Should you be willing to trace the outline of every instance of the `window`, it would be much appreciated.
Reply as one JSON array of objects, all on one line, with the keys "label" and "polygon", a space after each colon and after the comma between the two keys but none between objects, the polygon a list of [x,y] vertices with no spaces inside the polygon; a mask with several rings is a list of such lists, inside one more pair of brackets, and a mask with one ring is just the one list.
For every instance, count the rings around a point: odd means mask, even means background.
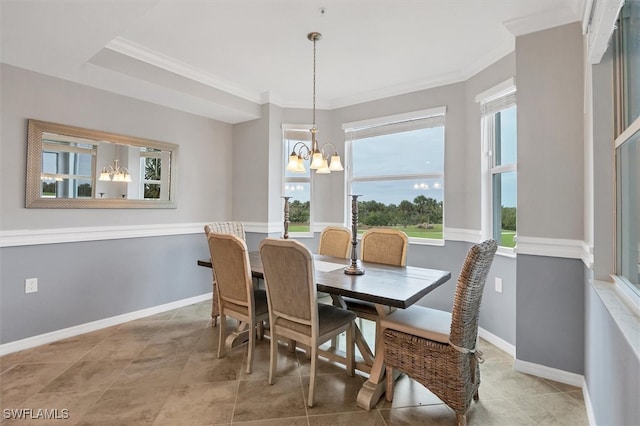
[{"label": "window", "polygon": [[346,132],[348,157],[347,164],[348,194],[359,194],[359,232],[378,227],[395,228],[404,231],[411,240],[421,239],[443,240],[444,150],[444,137],[445,107],[394,116],[346,124],[342,127]]},{"label": "window", "polygon": [[[311,196],[312,191],[311,172],[309,168],[303,173],[295,173],[288,171],[283,166],[284,176],[283,180],[284,184],[283,193],[285,197],[290,197],[289,202],[289,219],[290,223],[289,230],[289,235],[310,235],[312,231],[311,226],[312,221]],[[305,144],[310,150],[311,142],[310,125],[283,125],[283,164],[286,165],[289,160],[289,154],[293,151],[295,144]]]},{"label": "window", "polygon": [[640,224],[638,220],[640,216],[640,51],[640,0],[627,0],[621,10],[616,32],[614,36],[616,53],[616,111],[617,135],[615,142],[616,180],[616,275],[638,295],[640,295]]},{"label": "window", "polygon": [[164,200],[168,199],[169,183],[169,172],[162,164],[169,164],[170,152],[149,148],[140,148],[140,171],[141,177],[140,182],[143,199],[158,200]]},{"label": "window", "polygon": [[517,111],[515,95],[515,86],[509,81],[497,87],[498,92],[480,100],[482,127],[482,139],[484,159],[482,169],[484,175],[482,188],[483,194],[483,234],[496,240],[501,247],[506,248],[508,252],[512,252],[515,245],[517,201]]},{"label": "window", "polygon": [[40,196],[47,198],[92,198],[94,184],[93,177],[94,159],[96,152],[96,147],[93,143],[77,138],[67,136],[44,133],[42,144],[42,158],[41,191]]}]

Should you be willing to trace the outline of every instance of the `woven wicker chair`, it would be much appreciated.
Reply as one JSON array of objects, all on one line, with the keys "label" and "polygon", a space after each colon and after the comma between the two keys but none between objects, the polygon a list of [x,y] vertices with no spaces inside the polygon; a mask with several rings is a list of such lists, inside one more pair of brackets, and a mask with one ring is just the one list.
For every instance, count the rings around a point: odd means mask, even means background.
[{"label": "woven wicker chair", "polygon": [[350,254],[352,233],[348,228],[342,227],[330,226],[325,228],[324,228],[321,234],[319,243],[318,252],[320,255],[324,255],[343,258],[349,258]]},{"label": "woven wicker chair", "polygon": [[[241,222],[236,222],[231,221],[227,222],[213,222],[205,225],[204,228],[205,236],[208,236],[209,232],[224,233],[234,235],[240,238],[244,241],[246,241],[246,237],[244,224]],[[219,314],[218,303],[218,299],[215,278],[212,284],[213,293],[212,300],[212,309],[211,314],[213,327],[216,327]]]},{"label": "woven wicker chair", "polygon": [[393,369],[398,369],[426,387],[455,411],[458,425],[466,425],[466,414],[473,399],[479,399],[480,369],[477,363],[482,362],[481,353],[477,350],[478,320],[483,288],[497,248],[496,241],[488,240],[472,247],[468,253],[458,279],[452,313],[414,305],[404,310],[397,310],[382,320],[384,353],[387,370],[387,400],[393,400]]},{"label": "woven wicker chair", "polygon": [[249,328],[249,340],[246,372],[251,373],[257,325],[261,339],[263,332],[263,321],[268,319],[268,304],[265,290],[254,289],[247,247],[245,242],[234,235],[212,232],[208,232],[208,240],[215,279],[218,289],[218,305],[221,324],[219,332],[219,343],[217,357],[221,359],[224,355],[226,332],[226,315],[248,324]]},{"label": "woven wicker chair", "polygon": [[273,384],[277,365],[278,337],[299,342],[310,347],[311,355],[311,364],[309,390],[307,405],[313,407],[317,369],[318,346],[345,331],[347,335],[346,362],[347,372],[350,376],[354,375],[355,360],[354,355],[355,350],[354,343],[355,314],[333,305],[318,303],[313,259],[312,255],[305,246],[294,240],[267,238],[260,243],[260,253],[263,265],[269,305],[269,317],[271,334],[269,384]]}]

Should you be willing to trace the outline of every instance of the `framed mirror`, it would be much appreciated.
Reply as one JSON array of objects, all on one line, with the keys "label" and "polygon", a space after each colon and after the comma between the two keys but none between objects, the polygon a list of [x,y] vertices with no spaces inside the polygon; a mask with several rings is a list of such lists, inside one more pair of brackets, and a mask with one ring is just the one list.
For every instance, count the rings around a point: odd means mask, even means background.
[{"label": "framed mirror", "polygon": [[162,142],[30,119],[28,123],[28,136],[26,190],[26,208],[176,208],[176,177],[178,145]]}]

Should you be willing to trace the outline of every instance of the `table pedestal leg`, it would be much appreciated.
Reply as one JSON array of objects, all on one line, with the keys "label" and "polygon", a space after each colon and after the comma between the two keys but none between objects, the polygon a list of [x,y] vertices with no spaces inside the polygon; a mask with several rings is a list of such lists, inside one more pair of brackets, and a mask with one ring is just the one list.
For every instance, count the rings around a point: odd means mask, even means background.
[{"label": "table pedestal leg", "polygon": [[380,326],[380,319],[386,317],[388,310],[386,306],[376,304],[376,308],[378,315],[378,319],[376,322],[376,331],[375,356],[369,379],[364,383],[357,396],[357,405],[362,408],[368,411],[373,408],[384,393],[386,389],[385,372],[386,368],[384,360],[384,351],[382,343],[382,330]]}]

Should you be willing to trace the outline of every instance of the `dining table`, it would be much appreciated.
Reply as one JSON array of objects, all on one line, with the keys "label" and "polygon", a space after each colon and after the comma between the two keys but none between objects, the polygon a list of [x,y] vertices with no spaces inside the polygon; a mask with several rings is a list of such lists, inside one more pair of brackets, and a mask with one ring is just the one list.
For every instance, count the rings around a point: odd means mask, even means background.
[{"label": "dining table", "polygon": [[[395,309],[406,309],[449,280],[452,272],[441,270],[410,266],[396,266],[367,262],[360,262],[365,272],[361,275],[349,275],[343,271],[350,263],[350,259],[346,259],[314,254],[314,267],[317,290],[331,295],[335,305],[344,306],[342,298],[347,297],[374,304],[379,319],[383,318]],[[386,390],[384,353],[382,342],[381,328],[376,325],[375,349],[371,349],[362,332],[356,325],[355,341],[361,355],[356,361],[356,369],[370,375],[358,392],[357,405],[366,410],[372,409]],[[253,278],[263,279],[263,265],[258,251],[248,253]],[[322,351],[321,355],[332,361],[344,362],[345,358],[342,353],[332,346],[327,350]],[[197,265],[212,268],[211,259],[199,259]]]}]

